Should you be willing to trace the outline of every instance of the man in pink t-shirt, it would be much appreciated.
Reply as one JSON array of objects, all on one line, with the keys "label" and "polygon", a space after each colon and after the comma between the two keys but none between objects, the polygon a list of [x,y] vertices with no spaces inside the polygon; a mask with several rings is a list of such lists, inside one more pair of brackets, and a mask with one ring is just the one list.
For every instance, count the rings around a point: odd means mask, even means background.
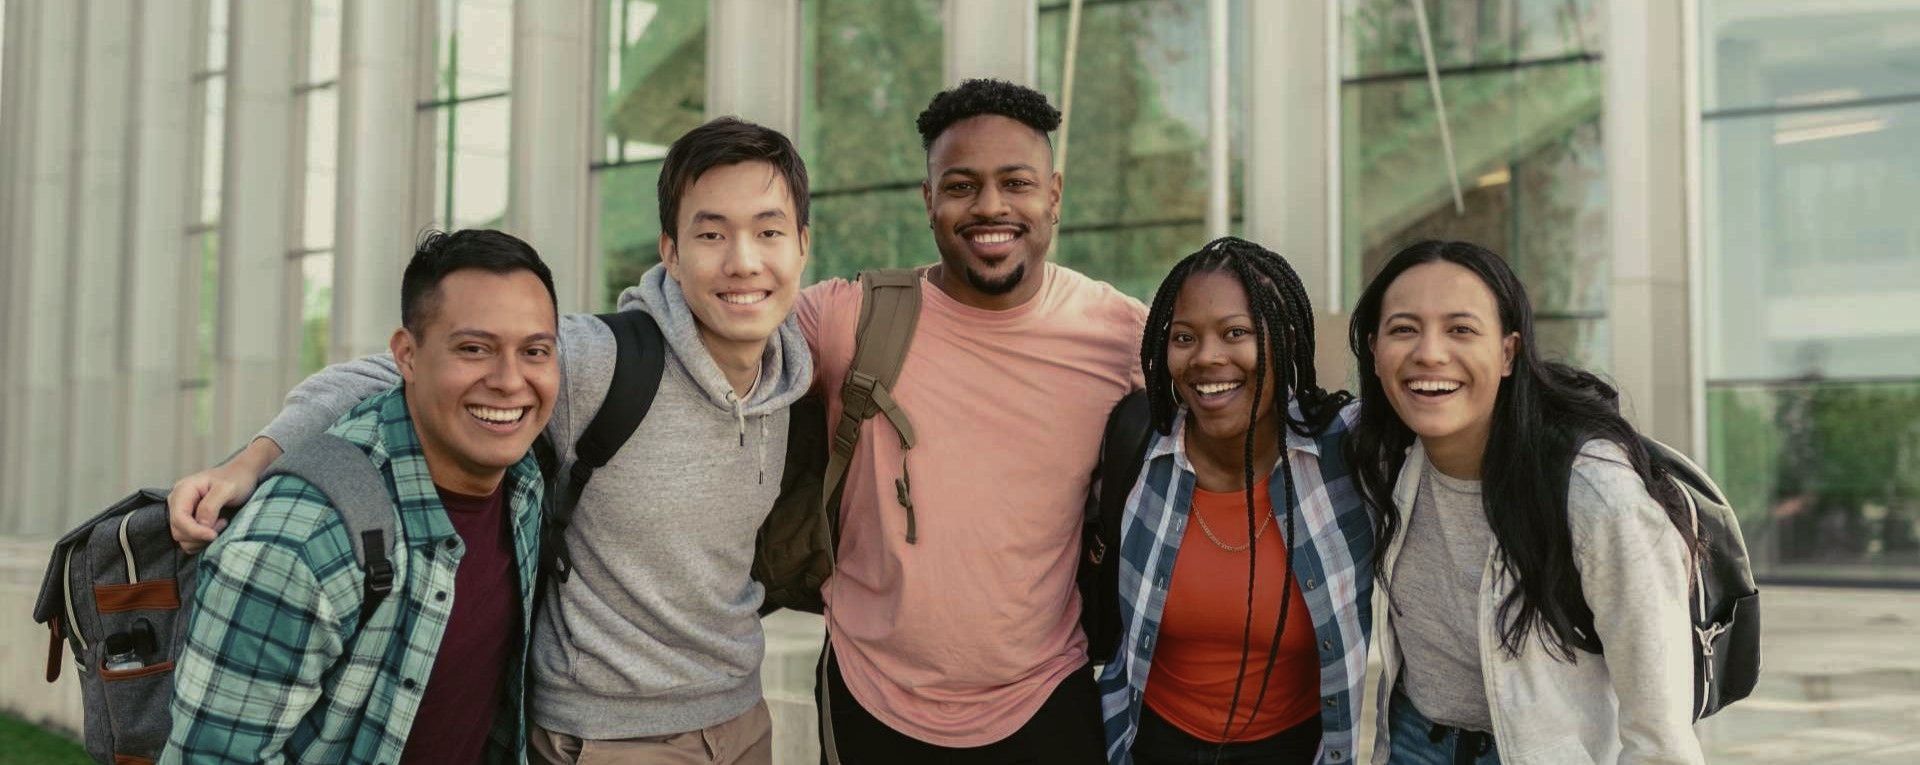
[{"label": "man in pink t-shirt", "polygon": [[[919,437],[903,468],[911,475],[912,508],[902,505],[894,486],[903,469],[900,440],[883,417],[867,421],[846,478],[836,573],[824,587],[831,654],[826,673],[836,745],[842,762],[1100,762],[1105,744],[1074,583],[1084,502],[1108,413],[1119,399],[1142,384],[1137,352],[1147,309],[1108,285],[1045,260],[1059,217],[1061,186],[1048,136],[1060,115],[1037,91],[1003,82],[973,79],[935,97],[917,122],[929,157],[923,195],[941,262],[924,271],[918,327],[893,394],[912,421]],[[859,285],[835,279],[805,289],[798,305],[799,323],[816,357],[816,391],[838,392],[851,364],[861,296]],[[828,394],[830,423],[839,417],[839,396]]]}]

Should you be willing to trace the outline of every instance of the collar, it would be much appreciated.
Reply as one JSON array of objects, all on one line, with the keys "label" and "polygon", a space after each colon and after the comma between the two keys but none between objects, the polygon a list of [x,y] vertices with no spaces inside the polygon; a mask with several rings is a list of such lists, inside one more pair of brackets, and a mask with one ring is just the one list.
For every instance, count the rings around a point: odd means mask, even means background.
[{"label": "collar", "polygon": [[[384,471],[392,477],[396,502],[403,525],[402,534],[411,546],[438,544],[457,536],[430,475],[421,444],[406,402],[403,385],[385,393],[379,399],[376,443],[371,445],[375,454],[385,458]],[[529,479],[537,482],[538,468],[530,454],[508,469],[503,479],[508,512],[516,513],[517,488],[528,485]]]}]

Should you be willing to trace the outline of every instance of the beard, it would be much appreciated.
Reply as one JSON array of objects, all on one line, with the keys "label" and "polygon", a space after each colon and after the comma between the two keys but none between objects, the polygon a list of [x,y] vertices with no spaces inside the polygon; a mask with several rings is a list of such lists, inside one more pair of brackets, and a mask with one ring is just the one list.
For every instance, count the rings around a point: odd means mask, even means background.
[{"label": "beard", "polygon": [[974,289],[986,295],[997,296],[1008,294],[1021,284],[1026,274],[1026,264],[1022,261],[1006,276],[995,279],[984,275],[970,267],[963,269],[966,280]]}]

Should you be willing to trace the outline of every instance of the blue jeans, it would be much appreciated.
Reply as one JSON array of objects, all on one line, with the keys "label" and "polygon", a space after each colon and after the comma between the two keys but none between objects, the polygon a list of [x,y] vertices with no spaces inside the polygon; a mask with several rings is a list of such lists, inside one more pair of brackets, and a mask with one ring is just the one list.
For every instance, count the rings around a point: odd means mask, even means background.
[{"label": "blue jeans", "polygon": [[1499,765],[1500,759],[1491,734],[1463,730],[1433,723],[1420,713],[1403,693],[1396,687],[1390,701],[1390,765]]}]

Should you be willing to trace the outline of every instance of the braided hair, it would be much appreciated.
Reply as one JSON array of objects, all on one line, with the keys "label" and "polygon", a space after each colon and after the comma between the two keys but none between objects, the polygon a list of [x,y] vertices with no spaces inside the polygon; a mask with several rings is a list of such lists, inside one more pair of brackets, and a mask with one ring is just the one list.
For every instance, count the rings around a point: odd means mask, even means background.
[{"label": "braided hair", "polygon": [[[1344,391],[1328,392],[1317,385],[1315,370],[1315,335],[1310,301],[1301,280],[1284,258],[1254,243],[1234,237],[1222,237],[1178,262],[1160,286],[1150,308],[1142,344],[1141,359],[1153,426],[1160,434],[1170,434],[1179,409],[1167,358],[1175,302],[1188,278],[1195,274],[1217,272],[1232,275],[1244,288],[1255,319],[1256,363],[1253,374],[1251,412],[1243,453],[1244,488],[1249,544],[1247,606],[1241,655],[1223,738],[1233,740],[1232,724],[1241,696],[1250,646],[1257,553],[1253,455],[1261,405],[1272,406],[1280,427],[1310,437],[1320,435],[1352,396]],[[1290,547],[1295,535],[1295,487],[1282,429],[1272,434],[1282,442],[1279,452],[1285,490],[1285,572],[1283,580],[1283,598],[1252,710],[1242,732],[1251,728],[1266,693],[1288,615],[1294,581]],[[1269,367],[1276,373],[1274,401],[1262,402],[1261,395]],[[1300,416],[1292,415],[1288,401],[1298,402]]]}]

